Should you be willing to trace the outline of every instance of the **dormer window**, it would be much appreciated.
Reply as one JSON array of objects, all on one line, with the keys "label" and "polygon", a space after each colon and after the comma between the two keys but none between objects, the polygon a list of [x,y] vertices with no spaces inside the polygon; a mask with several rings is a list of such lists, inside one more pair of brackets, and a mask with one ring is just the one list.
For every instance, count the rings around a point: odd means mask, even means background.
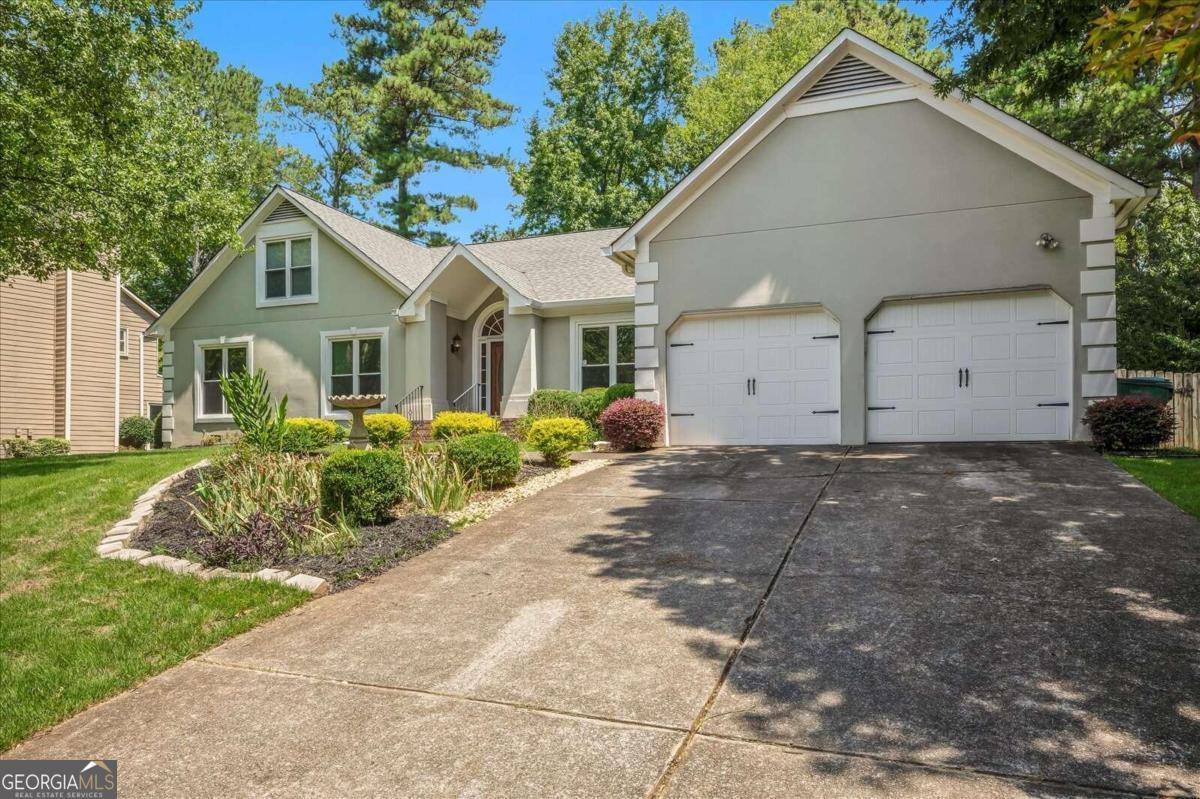
[{"label": "dormer window", "polygon": [[[291,222],[284,225],[269,226],[280,229],[272,230],[266,225],[260,232],[257,248],[257,307],[311,303],[317,301],[317,262],[316,231],[302,223]],[[303,235],[289,235],[299,229],[304,229]]]}]

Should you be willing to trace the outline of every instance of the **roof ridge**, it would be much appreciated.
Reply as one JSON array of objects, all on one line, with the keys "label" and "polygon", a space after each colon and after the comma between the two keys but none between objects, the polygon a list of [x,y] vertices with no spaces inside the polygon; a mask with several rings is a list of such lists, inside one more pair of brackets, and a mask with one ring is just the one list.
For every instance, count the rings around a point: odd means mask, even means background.
[{"label": "roof ridge", "polygon": [[277,187],[290,194],[294,194],[306,200],[316,203],[337,213],[351,220],[368,225],[429,253],[431,248],[421,243],[407,238],[385,227],[381,224],[359,217],[335,207],[321,200],[282,184],[276,184]]}]

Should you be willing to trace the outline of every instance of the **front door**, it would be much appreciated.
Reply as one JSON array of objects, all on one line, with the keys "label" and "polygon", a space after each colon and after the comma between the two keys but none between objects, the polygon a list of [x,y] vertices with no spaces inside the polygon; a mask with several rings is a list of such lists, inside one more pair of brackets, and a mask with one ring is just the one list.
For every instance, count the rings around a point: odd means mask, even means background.
[{"label": "front door", "polygon": [[503,359],[503,353],[504,345],[502,341],[494,341],[489,344],[490,348],[488,370],[488,412],[496,416],[500,415],[502,394],[504,368]]}]

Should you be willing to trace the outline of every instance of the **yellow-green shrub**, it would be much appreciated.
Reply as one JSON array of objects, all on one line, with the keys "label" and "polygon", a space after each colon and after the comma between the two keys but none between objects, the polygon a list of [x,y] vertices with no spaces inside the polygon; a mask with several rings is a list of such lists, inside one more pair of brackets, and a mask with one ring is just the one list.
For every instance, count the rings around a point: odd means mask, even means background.
[{"label": "yellow-green shrub", "polygon": [[318,451],[344,438],[345,434],[344,428],[332,420],[317,418],[296,417],[285,420],[283,439],[283,452],[309,453]]},{"label": "yellow-green shrub", "polygon": [[364,423],[368,432],[368,439],[373,446],[382,447],[397,447],[410,435],[412,427],[411,422],[401,414],[393,413],[381,413],[379,414],[369,414],[364,417]]},{"label": "yellow-green shrub", "polygon": [[431,425],[432,435],[436,438],[443,439],[483,432],[495,432],[499,430],[499,420],[485,413],[468,412],[444,411],[436,415]]},{"label": "yellow-green shrub", "polygon": [[548,464],[559,466],[566,465],[569,461],[568,453],[587,447],[590,439],[590,427],[581,419],[563,417],[539,419],[533,422],[529,429],[527,443],[542,454]]}]

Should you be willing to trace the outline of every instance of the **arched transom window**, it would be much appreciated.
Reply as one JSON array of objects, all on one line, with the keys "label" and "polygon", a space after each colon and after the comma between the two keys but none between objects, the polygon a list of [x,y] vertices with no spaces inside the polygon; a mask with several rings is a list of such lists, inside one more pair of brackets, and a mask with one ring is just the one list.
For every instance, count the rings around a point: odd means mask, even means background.
[{"label": "arched transom window", "polygon": [[504,320],[503,309],[498,309],[489,316],[485,320],[481,327],[480,332],[480,337],[498,337],[503,336],[504,330]]}]

